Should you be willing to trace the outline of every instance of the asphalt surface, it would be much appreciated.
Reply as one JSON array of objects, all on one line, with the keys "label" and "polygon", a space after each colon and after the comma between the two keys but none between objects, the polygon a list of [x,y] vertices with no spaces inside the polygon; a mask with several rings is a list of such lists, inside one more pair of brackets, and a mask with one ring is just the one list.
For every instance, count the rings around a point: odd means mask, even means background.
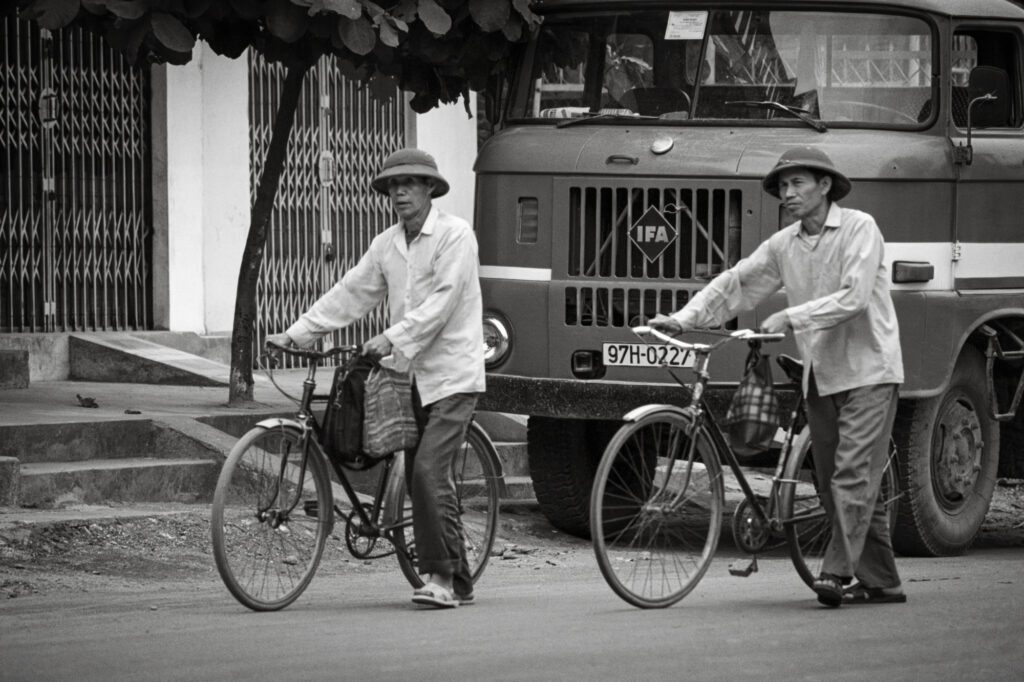
[{"label": "asphalt surface", "polygon": [[233,601],[214,574],[198,581],[160,582],[147,589],[124,592],[114,589],[30,596],[0,601],[0,678],[14,680],[206,680],[222,679],[515,680],[754,679],[1019,680],[1024,670],[1024,648],[1019,645],[1024,618],[1024,548],[981,548],[961,558],[899,560],[910,601],[904,604],[821,609],[784,557],[762,560],[759,572],[746,579],[729,576],[725,569],[735,552],[726,547],[696,590],[675,606],[660,610],[637,610],[618,599],[604,584],[587,546],[577,542],[554,559],[527,562],[493,560],[477,589],[478,603],[448,611],[423,610],[409,602],[411,591],[391,559],[381,560],[379,567],[325,570],[296,604],[278,613],[253,613]]}]

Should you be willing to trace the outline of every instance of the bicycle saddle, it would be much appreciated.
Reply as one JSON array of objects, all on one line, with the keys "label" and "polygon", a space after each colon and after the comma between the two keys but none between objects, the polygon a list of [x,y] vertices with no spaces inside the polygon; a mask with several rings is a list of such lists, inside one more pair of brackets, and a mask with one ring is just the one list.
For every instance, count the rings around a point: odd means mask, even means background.
[{"label": "bicycle saddle", "polygon": [[799,360],[789,355],[781,354],[777,356],[777,362],[789,379],[796,384],[801,384],[803,372],[803,363]]}]

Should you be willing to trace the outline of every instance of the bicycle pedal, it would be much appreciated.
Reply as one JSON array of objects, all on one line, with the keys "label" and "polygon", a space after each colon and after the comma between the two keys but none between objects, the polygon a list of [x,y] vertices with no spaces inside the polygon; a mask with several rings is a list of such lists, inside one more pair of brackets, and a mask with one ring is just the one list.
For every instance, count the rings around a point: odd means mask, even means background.
[{"label": "bicycle pedal", "polygon": [[310,517],[314,518],[318,518],[318,500],[306,500],[303,504],[303,509],[305,514]]},{"label": "bicycle pedal", "polygon": [[739,559],[730,564],[728,570],[731,575],[738,577],[748,577],[753,573],[758,571],[757,559],[755,555],[748,560],[744,559]]}]

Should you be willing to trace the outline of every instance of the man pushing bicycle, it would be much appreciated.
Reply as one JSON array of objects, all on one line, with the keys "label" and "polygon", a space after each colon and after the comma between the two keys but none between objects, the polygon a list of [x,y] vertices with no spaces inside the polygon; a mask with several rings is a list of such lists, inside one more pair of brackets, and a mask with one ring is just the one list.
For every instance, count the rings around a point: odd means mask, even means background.
[{"label": "man pushing bicycle", "polygon": [[783,287],[789,306],[765,318],[760,328],[769,333],[792,331],[804,364],[803,389],[821,497],[833,529],[819,577],[812,583],[820,603],[830,607],[856,603],[906,602],[889,537],[888,514],[879,494],[897,402],[898,385],[904,380],[897,319],[890,294],[882,234],[871,215],[836,204],[851,191],[851,184],[824,152],[807,146],[787,150],[761,183],[765,191],[781,200],[796,221],[771,236],[749,256],[715,278],[681,310],[669,316],[657,315],[649,325],[667,333],[721,325],[743,310],[749,310]]},{"label": "man pushing bicycle", "polygon": [[284,333],[267,336],[268,344],[308,346],[325,334],[355,322],[371,311],[387,296],[391,326],[364,344],[364,353],[378,359],[392,356],[395,369],[411,372],[413,380],[413,406],[421,436],[417,449],[405,452],[406,473],[410,477],[413,506],[413,522],[420,572],[429,575],[425,585],[414,592],[413,602],[446,609],[473,601],[473,587],[460,530],[452,465],[474,411],[478,395],[485,390],[481,297],[476,238],[468,222],[433,207],[432,199],[444,195],[450,189],[431,155],[417,149],[403,149],[389,156],[370,186],[377,192],[388,195],[400,221],[376,237],[359,262]]}]

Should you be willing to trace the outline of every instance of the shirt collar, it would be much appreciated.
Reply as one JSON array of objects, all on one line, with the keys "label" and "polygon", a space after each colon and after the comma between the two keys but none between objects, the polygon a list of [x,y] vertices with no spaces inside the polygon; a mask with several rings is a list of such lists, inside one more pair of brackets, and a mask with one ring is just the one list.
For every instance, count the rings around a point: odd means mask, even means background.
[{"label": "shirt collar", "polygon": [[432,235],[439,213],[437,206],[431,205],[431,208],[420,231],[420,234],[427,235]]},{"label": "shirt collar", "polygon": [[[833,202],[830,205],[823,228],[833,229],[841,227],[842,215],[841,209],[837,203]],[[795,228],[793,231],[793,237],[797,238],[804,234],[802,222],[798,220],[791,225]]]}]

